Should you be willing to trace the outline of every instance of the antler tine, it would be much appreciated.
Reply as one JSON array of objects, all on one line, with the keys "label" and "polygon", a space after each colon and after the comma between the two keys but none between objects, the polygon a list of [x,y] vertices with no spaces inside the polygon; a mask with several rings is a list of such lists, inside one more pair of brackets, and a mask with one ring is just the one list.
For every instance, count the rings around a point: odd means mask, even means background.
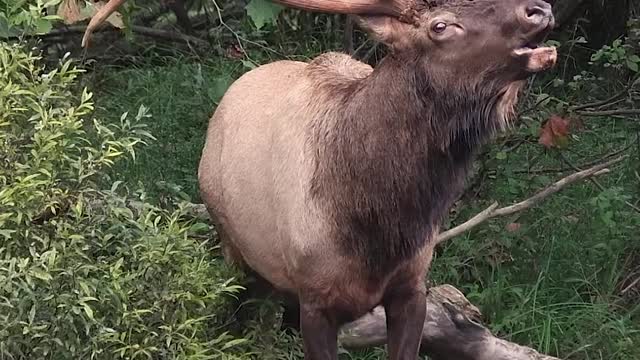
[{"label": "antler tine", "polygon": [[[393,16],[407,22],[413,22],[415,15],[415,0],[271,0],[277,3],[290,7],[310,11],[359,15],[382,15]],[[96,13],[92,18],[84,34],[82,41],[82,47],[87,47],[89,43],[91,35],[103,22],[123,4],[127,0],[109,0],[109,2]]]},{"label": "antler tine", "polygon": [[96,13],[91,19],[85,31],[82,41],[82,47],[87,47],[89,43],[92,33],[113,13],[127,0],[109,0],[109,2]]}]

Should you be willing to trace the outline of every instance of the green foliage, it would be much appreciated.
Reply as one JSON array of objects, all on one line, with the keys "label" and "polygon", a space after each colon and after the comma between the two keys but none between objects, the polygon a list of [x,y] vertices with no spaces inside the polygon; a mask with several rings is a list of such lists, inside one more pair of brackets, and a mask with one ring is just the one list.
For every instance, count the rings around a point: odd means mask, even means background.
[{"label": "green foliage", "polygon": [[134,156],[136,147],[153,138],[139,122],[149,116],[143,106],[133,120],[126,114],[112,125],[89,119],[93,110],[92,95],[84,89],[79,97],[75,81],[80,73],[68,60],[48,73],[38,66],[39,58],[17,46],[0,44],[0,204],[0,358],[13,359],[153,359],[231,359],[240,357],[233,355],[247,340],[235,338],[217,329],[227,320],[230,296],[240,289],[233,281],[233,272],[212,255],[212,248],[207,239],[208,226],[189,219],[187,205],[176,203],[172,211],[145,204],[145,193],[131,193],[118,182],[105,191],[96,186],[102,172],[127,155]]},{"label": "green foliage", "polygon": [[613,66],[614,67],[620,67],[625,66],[630,70],[638,73],[640,65],[640,56],[632,52],[629,47],[624,45],[622,40],[618,39],[613,42],[611,46],[607,45],[592,55],[591,60],[592,62],[603,63],[605,67]]},{"label": "green foliage", "polygon": [[273,24],[276,20],[279,14],[283,10],[282,6],[267,0],[252,0],[247,4],[246,9],[247,13],[252,20],[255,25],[257,29],[262,29],[265,25],[269,24]]},{"label": "green foliage", "polygon": [[54,22],[60,19],[57,15],[47,14],[48,10],[53,8],[61,2],[61,0],[0,0],[0,38],[4,37],[17,36],[24,34],[44,34],[50,31]]},{"label": "green foliage", "polygon": [[202,64],[194,64],[183,58],[169,60],[164,66],[133,68],[116,71],[112,70],[105,73],[95,91],[101,100],[97,110],[101,117],[116,123],[120,120],[113,114],[119,114],[144,102],[154,111],[154,119],[148,123],[149,130],[161,140],[150,144],[138,155],[135,162],[125,158],[103,175],[126,178],[130,184],[135,184],[145,188],[151,200],[157,199],[160,194],[184,192],[189,196],[180,196],[198,202],[197,181],[195,174],[204,142],[208,121],[217,103],[232,80],[232,76],[239,73],[243,66],[220,57],[215,57],[209,61]]}]

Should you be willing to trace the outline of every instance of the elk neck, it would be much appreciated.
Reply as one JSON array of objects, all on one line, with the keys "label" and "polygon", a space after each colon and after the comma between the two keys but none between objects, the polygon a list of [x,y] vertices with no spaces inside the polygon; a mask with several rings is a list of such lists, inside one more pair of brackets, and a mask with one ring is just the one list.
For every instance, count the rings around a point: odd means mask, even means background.
[{"label": "elk neck", "polygon": [[367,77],[334,84],[333,96],[339,95],[340,101],[336,101],[330,115],[319,116],[312,124],[310,136],[315,165],[310,192],[311,198],[325,208],[334,223],[334,235],[346,255],[364,263],[370,273],[379,276],[416,254],[427,242],[431,241],[439,223],[461,191],[473,154],[482,142],[498,128],[496,111],[499,95],[488,82],[484,87],[462,84],[446,87],[442,85],[441,75],[429,73],[429,69],[420,66],[420,59],[403,59],[389,56]]}]

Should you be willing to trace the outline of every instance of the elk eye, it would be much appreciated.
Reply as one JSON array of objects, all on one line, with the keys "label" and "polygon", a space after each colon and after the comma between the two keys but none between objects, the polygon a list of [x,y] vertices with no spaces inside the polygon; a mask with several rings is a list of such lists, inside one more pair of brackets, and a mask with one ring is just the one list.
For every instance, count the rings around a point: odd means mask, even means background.
[{"label": "elk eye", "polygon": [[442,33],[447,27],[447,25],[443,22],[439,22],[432,26],[434,27],[432,28],[435,33]]}]

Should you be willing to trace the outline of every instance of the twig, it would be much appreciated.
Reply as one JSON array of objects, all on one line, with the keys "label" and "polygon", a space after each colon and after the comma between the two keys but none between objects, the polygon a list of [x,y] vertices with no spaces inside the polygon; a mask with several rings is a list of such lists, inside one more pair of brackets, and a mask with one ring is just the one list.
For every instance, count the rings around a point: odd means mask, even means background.
[{"label": "twig", "polygon": [[525,109],[518,113],[518,117],[519,117],[531,111],[536,109],[539,105],[548,100],[552,98],[551,97],[550,95],[547,95],[537,101],[534,105],[530,107]]},{"label": "twig", "polygon": [[371,58],[378,48],[380,44],[379,42],[375,42],[374,44],[362,58],[361,61],[367,63],[369,60]]},{"label": "twig", "polygon": [[578,114],[584,116],[602,116],[625,115],[640,115],[640,109],[614,109],[616,110],[593,111],[581,111],[575,112]]},{"label": "twig", "polygon": [[[577,171],[580,171],[581,169],[573,164],[561,153],[560,154],[560,155],[562,159],[566,164],[572,168]],[[605,191],[605,189],[603,185],[595,179],[593,178],[588,179],[595,185],[599,188],[600,191]],[[640,208],[628,201],[625,201],[625,204],[634,210],[638,212],[640,212]]]},{"label": "twig", "polygon": [[[170,41],[190,43],[200,46],[209,46],[208,42],[202,39],[192,36],[180,33],[134,25],[130,27],[133,32],[138,34]],[[52,30],[48,33],[39,35],[28,35],[25,37],[39,38],[43,39],[52,38],[74,34],[85,34],[89,26],[79,25]],[[99,32],[118,32],[122,30],[114,27],[103,27],[103,28],[92,30],[91,34]],[[10,40],[17,40],[17,37],[4,38]]]},{"label": "twig", "polygon": [[[512,173],[517,174],[532,174],[555,173],[560,173],[572,170],[576,170],[580,171],[580,169],[593,166],[598,164],[606,160],[619,155],[625,152],[631,148],[634,144],[633,140],[631,143],[627,145],[622,148],[609,153],[597,159],[578,165],[578,169],[571,166],[570,167],[556,168],[529,169],[524,169],[516,170]],[[496,172],[492,172],[493,175]],[[640,139],[640,137],[637,138]]]},{"label": "twig", "polygon": [[533,196],[518,203],[506,207],[498,208],[498,204],[496,201],[489,207],[466,222],[453,228],[439,234],[435,243],[440,243],[459,235],[471,229],[485,221],[494,217],[505,216],[528,209],[536,205],[551,195],[561,190],[567,186],[583,179],[601,175],[609,172],[608,167],[623,160],[628,156],[624,155],[582,171],[574,173],[556,182],[545,188]]},{"label": "twig", "polygon": [[629,93],[629,92],[640,80],[640,76],[629,83],[625,88],[625,89],[607,99],[603,100],[576,106],[569,108],[570,111],[577,111],[584,110],[590,108],[596,108],[612,104]]},{"label": "twig", "polygon": [[271,52],[279,56],[286,57],[285,55],[278,52],[268,47],[258,43],[245,38],[241,36],[226,23],[223,18],[222,10],[216,0],[211,0],[216,10],[218,20],[222,26],[226,28],[235,38],[241,51],[250,62],[257,64],[248,54],[244,48],[242,41],[257,46],[266,51]]}]

